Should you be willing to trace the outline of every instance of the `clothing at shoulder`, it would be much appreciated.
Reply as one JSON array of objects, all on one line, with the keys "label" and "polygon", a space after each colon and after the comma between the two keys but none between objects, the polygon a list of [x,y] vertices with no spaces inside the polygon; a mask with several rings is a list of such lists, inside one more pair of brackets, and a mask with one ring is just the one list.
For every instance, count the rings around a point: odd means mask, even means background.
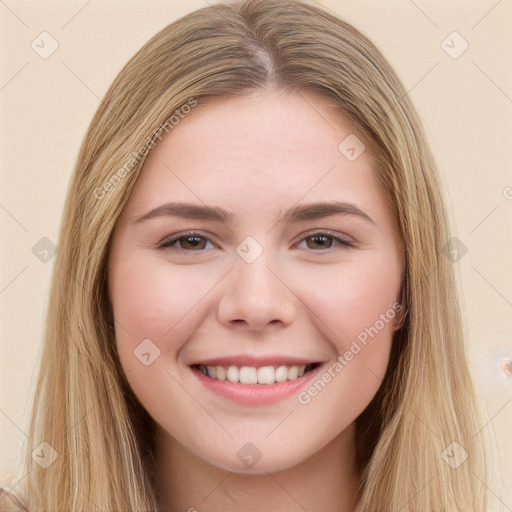
[{"label": "clothing at shoulder", "polygon": [[28,512],[26,508],[17,496],[11,491],[5,488],[0,486],[0,512]]}]

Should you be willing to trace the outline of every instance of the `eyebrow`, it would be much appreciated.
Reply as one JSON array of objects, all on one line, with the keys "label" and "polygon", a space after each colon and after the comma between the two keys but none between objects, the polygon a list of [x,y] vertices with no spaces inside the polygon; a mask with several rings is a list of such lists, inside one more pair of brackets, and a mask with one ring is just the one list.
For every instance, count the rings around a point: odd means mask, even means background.
[{"label": "eyebrow", "polygon": [[[173,216],[190,219],[195,219],[215,221],[224,223],[228,223],[232,221],[234,217],[233,213],[219,207],[209,206],[190,203],[182,203],[172,202],[160,206],[150,211],[139,217],[135,218],[134,223],[140,223],[152,219],[169,216]],[[363,219],[375,225],[375,221],[364,211],[352,203],[336,201],[331,201],[327,202],[320,202],[298,205],[291,208],[282,215],[282,220],[286,223],[295,223],[303,221],[314,220],[336,215],[353,215]]]}]

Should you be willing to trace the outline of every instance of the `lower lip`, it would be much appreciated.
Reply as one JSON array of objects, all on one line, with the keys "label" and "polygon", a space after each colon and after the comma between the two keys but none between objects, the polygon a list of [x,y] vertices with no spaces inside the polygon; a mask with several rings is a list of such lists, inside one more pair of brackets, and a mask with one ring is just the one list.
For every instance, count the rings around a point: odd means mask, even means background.
[{"label": "lower lip", "polygon": [[316,368],[293,380],[272,384],[252,384],[248,385],[239,383],[233,383],[227,380],[222,381],[206,376],[196,368],[190,368],[203,385],[216,394],[241,404],[254,406],[261,405],[261,406],[273,404],[285,399],[292,395],[296,394],[316,376],[320,372],[323,365],[321,365]]}]

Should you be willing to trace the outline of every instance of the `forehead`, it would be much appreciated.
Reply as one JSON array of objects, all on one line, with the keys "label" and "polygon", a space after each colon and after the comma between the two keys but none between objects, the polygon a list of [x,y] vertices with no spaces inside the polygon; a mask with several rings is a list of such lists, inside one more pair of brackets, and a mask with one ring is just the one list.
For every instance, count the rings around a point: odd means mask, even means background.
[{"label": "forehead", "polygon": [[259,91],[248,95],[218,99],[197,107],[157,143],[147,157],[131,198],[130,203],[144,204],[150,196],[156,201],[167,199],[169,192],[190,198],[194,193],[201,198],[214,200],[224,196],[239,201],[279,193],[279,202],[296,201],[307,194],[311,200],[322,198],[326,193],[375,190],[376,182],[372,168],[372,156],[362,142],[362,136],[356,133],[332,106],[314,97],[287,91]]}]

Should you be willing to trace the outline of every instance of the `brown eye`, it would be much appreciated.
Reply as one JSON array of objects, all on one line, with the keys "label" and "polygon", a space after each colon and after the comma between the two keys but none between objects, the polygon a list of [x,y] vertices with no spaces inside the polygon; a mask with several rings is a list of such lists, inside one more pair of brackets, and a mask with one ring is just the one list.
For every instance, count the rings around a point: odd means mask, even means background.
[{"label": "brown eye", "polygon": [[346,239],[341,236],[337,236],[324,232],[318,232],[307,235],[303,238],[301,242],[305,241],[308,249],[316,250],[316,252],[320,252],[320,251],[333,248],[337,245],[340,245],[346,247],[353,247],[355,244],[350,240]]},{"label": "brown eye", "polygon": [[202,237],[192,236],[188,236],[190,237],[182,237],[177,240],[180,242],[181,248],[186,249],[203,249],[204,247],[204,243],[201,243],[205,241]]},{"label": "brown eye", "polygon": [[211,241],[197,233],[181,233],[164,239],[158,246],[158,248],[166,249],[167,248],[175,248],[179,251],[188,252],[203,252],[205,249],[205,245]]},{"label": "brown eye", "polygon": [[311,240],[314,242],[311,244],[308,243],[308,248],[315,249],[329,248],[333,245],[329,241],[333,242],[333,237],[324,235],[313,235],[305,239],[309,241]]}]

